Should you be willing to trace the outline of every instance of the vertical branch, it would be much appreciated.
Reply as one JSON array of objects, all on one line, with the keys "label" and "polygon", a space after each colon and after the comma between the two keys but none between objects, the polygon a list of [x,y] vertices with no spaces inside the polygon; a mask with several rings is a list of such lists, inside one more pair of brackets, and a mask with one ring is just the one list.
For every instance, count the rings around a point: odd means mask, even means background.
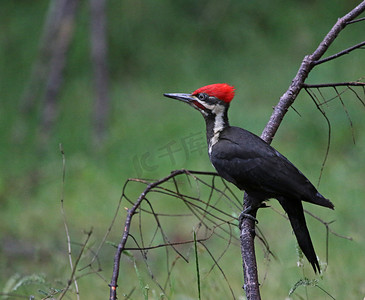
[{"label": "vertical branch", "polygon": [[[62,145],[63,144],[59,144],[59,148],[62,156],[62,180],[61,201],[61,212],[63,219],[65,230],[67,241],[68,255],[70,267],[73,273],[75,269],[73,265],[72,255],[71,240],[70,236],[64,208],[64,191],[65,181],[66,167],[66,163],[65,154]],[[74,279],[74,283],[77,297],[78,300],[80,299],[79,290],[78,284],[76,279]],[[67,289],[64,290],[63,295],[65,294],[68,288],[72,281],[73,277],[74,276],[72,276],[68,285]]]},{"label": "vertical branch", "polygon": [[[243,265],[244,279],[244,289],[248,300],[259,300],[261,299],[259,287],[259,283],[255,250],[254,242],[255,234],[255,221],[249,218],[245,218],[242,222],[240,232],[241,252]],[[245,192],[244,201],[244,205],[248,206],[251,201],[249,195]],[[256,217],[257,210],[252,213],[252,217]]]},{"label": "vertical branch", "polygon": [[[283,94],[275,108],[265,128],[262,133],[261,138],[269,144],[271,143],[286,113],[295,100],[301,90],[308,75],[315,66],[320,63],[321,58],[342,30],[355,18],[365,11],[365,1],[362,1],[359,5],[343,17],[338,20],[322,41],[314,52],[310,55],[305,56],[297,73],[287,91]],[[255,223],[249,218],[244,218],[241,224],[241,250],[243,262],[243,267],[245,282],[245,290],[247,299],[254,300],[260,299],[258,278],[254,246],[254,237]],[[244,197],[243,212],[249,207],[250,197]]]},{"label": "vertical branch", "polygon": [[90,23],[91,39],[91,58],[93,66],[95,89],[95,98],[93,118],[93,138],[95,146],[99,146],[104,139],[106,134],[106,125],[110,108],[110,102],[108,88],[108,83],[109,77],[107,63],[107,48],[106,25],[106,0],[90,0],[90,5],[91,19]]}]

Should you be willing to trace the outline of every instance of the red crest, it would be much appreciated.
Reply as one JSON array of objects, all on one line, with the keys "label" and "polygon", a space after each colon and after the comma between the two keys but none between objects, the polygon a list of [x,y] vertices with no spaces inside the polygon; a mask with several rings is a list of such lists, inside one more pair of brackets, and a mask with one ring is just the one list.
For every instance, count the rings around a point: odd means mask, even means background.
[{"label": "red crest", "polygon": [[213,96],[227,103],[229,103],[233,98],[235,94],[235,88],[225,83],[220,83],[216,84],[213,84],[202,87],[193,92],[192,95],[196,95],[200,93],[204,93],[210,96]]}]

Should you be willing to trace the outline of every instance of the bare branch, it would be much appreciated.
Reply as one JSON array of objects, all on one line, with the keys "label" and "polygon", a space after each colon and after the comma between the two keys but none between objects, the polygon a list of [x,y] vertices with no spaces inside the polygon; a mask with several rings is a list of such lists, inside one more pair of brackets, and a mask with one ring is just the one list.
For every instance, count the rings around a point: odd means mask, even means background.
[{"label": "bare branch", "polygon": [[326,149],[325,156],[322,163],[320,172],[320,176],[319,176],[317,185],[319,185],[323,173],[324,167],[326,163],[329,153],[331,141],[331,137],[332,127],[330,121],[325,112],[321,107],[321,102],[320,104],[315,94],[313,94],[308,90],[310,89],[305,89],[305,90],[311,98],[316,106],[317,108],[325,119],[328,127],[328,132],[327,145]]},{"label": "bare branch", "polygon": [[[226,245],[224,249],[217,258],[212,257],[214,263],[210,270],[217,267],[223,272],[218,264],[230,247],[239,245],[238,238],[233,235],[233,227],[237,227],[237,218],[228,213],[229,211],[234,212],[241,209],[235,202],[236,197],[228,187],[226,183],[219,180],[219,186],[216,185],[215,179],[218,174],[210,172],[198,172],[183,170],[178,170],[166,177],[152,183],[145,180],[137,179],[128,179],[127,183],[135,182],[146,185],[140,196],[134,204],[132,209],[128,209],[123,235],[127,237],[118,244],[116,252],[121,253],[126,250],[141,252],[141,255],[151,278],[164,294],[168,293],[164,289],[168,284],[161,285],[157,280],[147,259],[149,251],[164,248],[166,251],[166,262],[168,279],[173,266],[169,261],[170,251],[175,252],[177,257],[182,258],[188,262],[190,258],[182,252],[181,246],[190,244],[190,248],[194,241],[190,239],[181,240],[176,238],[170,239],[163,227],[162,217],[179,216],[184,218],[189,217],[195,217],[198,222],[196,227],[197,239],[198,244],[209,240],[213,235],[224,241]],[[191,213],[190,215],[183,213],[178,215],[162,213],[155,210],[152,199],[153,194],[158,195],[157,199],[171,199],[182,201]],[[194,179],[196,183],[195,191],[199,192],[197,196],[183,193],[181,189],[181,182],[178,175],[187,175],[186,180],[190,183],[189,177]],[[149,241],[147,241],[147,234],[143,233],[142,219],[146,219],[142,216],[152,217],[155,225],[151,232]],[[139,237],[131,233],[132,216],[138,213],[138,230]],[[200,198],[200,188],[204,187],[210,190],[208,199],[204,200]],[[114,279],[119,273],[119,264],[116,262],[113,273]],[[126,184],[123,189],[122,199],[129,201],[125,190]],[[131,239],[136,246],[126,246],[127,239]],[[112,298],[116,292],[116,286],[112,287],[111,296]],[[209,176],[208,180],[203,180],[202,176]],[[120,259],[116,253],[115,260]],[[166,196],[165,198],[160,197],[159,195]],[[146,221],[149,225],[152,222]],[[229,196],[230,192],[233,196]],[[261,240],[265,240],[264,236]],[[224,205],[225,209],[221,207]]]},{"label": "bare branch", "polygon": [[[241,252],[243,265],[244,277],[244,284],[243,288],[245,291],[248,300],[261,300],[260,293],[256,259],[254,242],[255,234],[255,222],[250,218],[244,218],[240,229],[241,233],[240,235],[241,245]],[[248,194],[245,194],[245,206],[249,202],[248,198],[249,198]],[[252,214],[255,218],[257,210]]]},{"label": "bare branch", "polygon": [[[348,87],[348,88],[356,97],[362,104],[364,107],[365,105],[365,104],[364,100],[362,100],[358,93],[352,88],[349,86]],[[363,86],[363,91],[365,96],[365,86]]]},{"label": "bare branch", "polygon": [[233,292],[232,287],[231,287],[227,278],[225,274],[219,264],[218,265],[218,260],[215,259],[213,255],[209,249],[204,243],[200,243],[205,249],[208,253],[214,262],[213,268],[215,266],[217,266],[219,270],[223,276],[230,290],[232,297],[232,299],[236,299],[236,298]]},{"label": "bare branch", "polygon": [[141,203],[145,198],[148,192],[155,187],[179,174],[187,173],[189,171],[183,170],[178,170],[173,172],[169,175],[163,178],[148,185],[144,191],[139,197],[131,209],[128,210],[123,233],[122,238],[119,244],[115,255],[114,262],[113,273],[111,283],[109,284],[110,288],[110,299],[117,299],[117,295],[116,291],[119,274],[119,268],[121,255],[127,241],[130,229],[132,217],[136,212]]},{"label": "bare branch", "polygon": [[364,49],[363,46],[365,45],[365,41],[364,41],[360,43],[344,50],[337,53],[326,58],[319,60],[313,62],[314,65],[318,65],[329,61],[340,57],[344,55],[348,54],[354,50],[359,49]]},{"label": "bare branch", "polygon": [[305,83],[301,86],[304,88],[319,88],[334,87],[347,86],[345,87],[354,86],[365,86],[365,83],[363,82],[341,82],[339,83],[334,83],[316,84],[305,84]]},{"label": "bare branch", "polygon": [[332,230],[330,227],[331,224],[335,221],[327,222],[315,215],[309,211],[308,210],[304,210],[306,214],[310,215],[312,217],[323,224],[330,233],[340,238],[346,239],[352,242],[353,238],[349,236],[345,236],[338,233]]},{"label": "bare branch", "polygon": [[[283,94],[278,103],[275,107],[270,119],[262,133],[261,138],[268,143],[271,143],[283,119],[289,108],[294,102],[303,87],[304,83],[312,69],[321,58],[331,45],[338,35],[345,27],[365,10],[365,1],[364,1],[343,17],[338,20],[322,41],[314,52],[310,55],[305,56],[297,73],[287,91]],[[249,218],[244,218],[241,225],[241,250],[243,262],[246,296],[248,300],[255,300],[260,299],[258,278],[254,245],[254,233],[255,223]],[[243,211],[250,207],[250,197],[244,197]]]},{"label": "bare branch", "polygon": [[341,96],[336,88],[336,87],[333,88],[335,89],[337,96],[338,94],[338,99],[339,99],[345,112],[349,122],[351,130],[353,142],[354,144],[356,143],[355,138],[353,123],[349,113]]},{"label": "bare branch", "polygon": [[347,26],[348,25],[355,23],[360,22],[365,20],[365,17],[357,19],[347,22]]},{"label": "bare branch", "polygon": [[310,55],[305,56],[297,73],[287,91],[283,94],[275,108],[273,113],[262,134],[261,138],[270,144],[279,127],[282,120],[289,108],[293,103],[301,90],[306,79],[309,73],[314,67],[314,62],[319,61],[323,55],[331,45],[338,35],[346,26],[350,22],[364,12],[365,8],[365,0],[343,17],[339,19],[313,53]]},{"label": "bare branch", "polygon": [[[85,240],[78,256],[76,259],[74,267],[73,266],[72,271],[66,287],[62,292],[58,299],[59,300],[60,300],[64,297],[72,283],[72,282],[76,280],[75,278],[75,274],[78,264],[79,263],[88,242],[92,233],[92,228],[89,232],[85,232],[87,236]],[[79,294],[77,294],[78,298],[79,300]]]}]

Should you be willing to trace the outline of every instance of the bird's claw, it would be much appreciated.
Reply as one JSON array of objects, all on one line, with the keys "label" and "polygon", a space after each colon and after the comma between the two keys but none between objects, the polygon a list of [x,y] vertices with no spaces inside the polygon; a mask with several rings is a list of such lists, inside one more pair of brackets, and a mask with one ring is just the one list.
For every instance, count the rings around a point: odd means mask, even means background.
[{"label": "bird's claw", "polygon": [[239,223],[239,227],[240,229],[242,227],[242,223],[245,218],[249,219],[253,221],[257,224],[258,224],[258,220],[253,216],[250,214],[248,213],[251,211],[250,208],[248,208],[246,209],[240,213],[239,217],[238,218]]}]

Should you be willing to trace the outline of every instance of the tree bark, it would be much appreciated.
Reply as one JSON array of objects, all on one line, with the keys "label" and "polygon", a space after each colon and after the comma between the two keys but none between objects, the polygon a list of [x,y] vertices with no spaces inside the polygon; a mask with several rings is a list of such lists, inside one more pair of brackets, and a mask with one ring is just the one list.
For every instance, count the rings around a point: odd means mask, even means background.
[{"label": "tree bark", "polygon": [[[241,249],[244,277],[244,284],[243,288],[245,291],[248,300],[261,300],[260,294],[258,274],[257,268],[257,264],[255,252],[254,240],[255,236],[255,220],[247,218],[242,221],[242,224],[240,230],[241,231],[240,235]],[[245,192],[244,200],[244,204],[247,208],[251,202],[249,195]],[[251,214],[255,219],[257,210]]]},{"label": "tree bark", "polygon": [[94,145],[98,148],[104,140],[106,136],[106,130],[110,107],[110,101],[108,89],[109,73],[108,75],[107,58],[106,11],[106,0],[90,0],[90,4],[91,20],[90,24],[91,38],[91,58],[93,67],[95,87],[95,99],[93,117],[93,137]]}]

